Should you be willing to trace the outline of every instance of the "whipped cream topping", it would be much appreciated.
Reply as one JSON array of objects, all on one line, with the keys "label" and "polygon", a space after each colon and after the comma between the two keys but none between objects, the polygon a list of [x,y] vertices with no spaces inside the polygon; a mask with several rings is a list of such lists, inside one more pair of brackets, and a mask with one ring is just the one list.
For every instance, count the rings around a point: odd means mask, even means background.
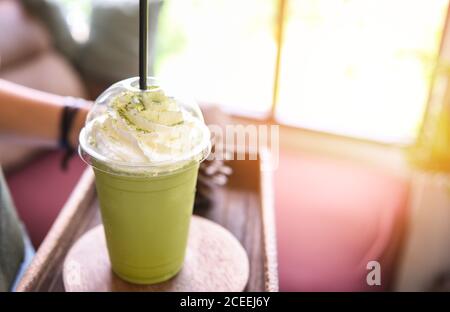
[{"label": "whipped cream topping", "polygon": [[195,160],[204,156],[201,152],[205,147],[205,142],[209,142],[209,132],[203,121],[185,109],[173,98],[166,96],[162,89],[154,86],[145,92],[124,91],[110,100],[104,113],[96,117],[87,123],[83,133],[89,148],[109,161],[137,165],[150,165],[163,162],[173,162],[181,159],[185,162]]}]

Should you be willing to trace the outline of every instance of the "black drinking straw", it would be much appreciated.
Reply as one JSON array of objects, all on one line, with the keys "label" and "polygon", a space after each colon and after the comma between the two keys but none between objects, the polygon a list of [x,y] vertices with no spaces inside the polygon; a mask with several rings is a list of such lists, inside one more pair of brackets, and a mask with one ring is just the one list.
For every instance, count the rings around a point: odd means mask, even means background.
[{"label": "black drinking straw", "polygon": [[141,90],[147,90],[147,41],[148,19],[148,0],[140,0],[140,12],[139,17],[140,15],[139,26],[139,78],[140,76],[139,82]]}]

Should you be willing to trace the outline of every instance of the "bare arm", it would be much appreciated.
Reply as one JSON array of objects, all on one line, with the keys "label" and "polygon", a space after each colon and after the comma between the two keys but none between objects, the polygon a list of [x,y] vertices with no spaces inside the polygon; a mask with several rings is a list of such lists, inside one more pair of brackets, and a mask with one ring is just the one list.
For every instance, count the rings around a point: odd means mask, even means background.
[{"label": "bare arm", "polygon": [[[56,146],[59,136],[59,129],[60,119],[65,98],[61,96],[39,91],[8,82],[0,79],[0,134],[8,134],[43,140],[55,146]],[[75,117],[69,135],[69,141],[74,148],[78,143],[78,134],[82,127],[87,113],[88,107],[80,109]]]}]

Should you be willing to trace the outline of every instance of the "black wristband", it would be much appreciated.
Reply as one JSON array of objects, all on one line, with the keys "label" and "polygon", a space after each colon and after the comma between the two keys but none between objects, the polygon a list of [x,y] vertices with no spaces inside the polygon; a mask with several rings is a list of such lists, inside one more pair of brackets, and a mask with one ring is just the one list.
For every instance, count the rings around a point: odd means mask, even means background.
[{"label": "black wristband", "polygon": [[65,153],[62,159],[61,165],[62,169],[67,169],[68,161],[73,155],[75,151],[75,147],[70,144],[69,137],[71,128],[77,112],[78,112],[79,108],[77,104],[77,99],[67,97],[61,115],[60,121],[59,148],[65,149]]}]

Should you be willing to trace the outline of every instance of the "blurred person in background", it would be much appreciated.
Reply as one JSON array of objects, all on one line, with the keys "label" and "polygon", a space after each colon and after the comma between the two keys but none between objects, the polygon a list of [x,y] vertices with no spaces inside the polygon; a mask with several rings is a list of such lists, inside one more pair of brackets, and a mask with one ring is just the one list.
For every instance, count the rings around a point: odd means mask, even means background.
[{"label": "blurred person in background", "polygon": [[[1,0],[0,6],[0,91],[0,291],[14,290],[21,276],[33,257],[35,247],[41,242],[63,203],[54,203],[55,208],[49,207],[49,201],[42,198],[32,198],[33,204],[24,207],[18,202],[14,205],[2,172],[20,172],[31,184],[43,190],[49,179],[26,173],[28,164],[36,161],[34,155],[43,149],[48,151],[59,146],[71,154],[77,146],[78,133],[84,122],[90,103],[81,98],[94,99],[108,86],[116,81],[138,74],[138,34],[139,0],[85,0],[88,27],[87,37],[80,41],[72,35],[83,27],[78,27],[78,21],[69,23],[70,7],[76,2],[50,0]],[[149,75],[152,69],[157,21],[162,0],[149,0]],[[29,196],[24,186],[14,191],[15,199],[22,199]],[[59,186],[65,183],[66,176],[61,175],[55,183]],[[39,211],[38,221],[30,211]],[[50,166],[58,168],[59,160]],[[72,184],[65,189],[73,189]],[[15,208],[20,211],[20,219]],[[50,196],[42,193],[41,197]]]},{"label": "blurred person in background", "polygon": [[[72,156],[78,144],[78,135],[84,123],[90,105],[83,100],[69,97],[65,97],[32,89],[2,80],[0,80],[0,134],[4,135],[20,137],[36,140],[43,145],[64,148],[67,152],[67,156]],[[0,291],[7,291],[14,288],[14,282],[29,263],[33,254],[33,248],[23,227],[20,222],[12,202],[2,171],[0,166]]]}]

